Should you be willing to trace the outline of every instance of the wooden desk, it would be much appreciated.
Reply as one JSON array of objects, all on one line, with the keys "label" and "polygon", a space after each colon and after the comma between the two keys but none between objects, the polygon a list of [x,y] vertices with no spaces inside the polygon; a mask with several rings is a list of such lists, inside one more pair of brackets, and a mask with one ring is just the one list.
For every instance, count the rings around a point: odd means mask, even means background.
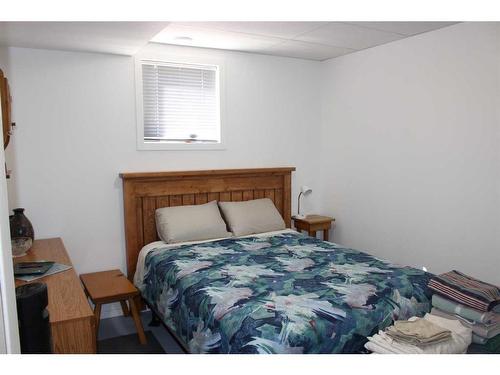
[{"label": "wooden desk", "polygon": [[[72,269],[38,279],[33,282],[43,282],[47,284],[48,294],[48,304],[54,353],[96,353],[95,318],[75,270]],[[51,239],[35,240],[32,248],[25,257],[14,258],[14,262],[46,260],[73,266],[60,237]],[[16,279],[16,287],[26,283]]]}]

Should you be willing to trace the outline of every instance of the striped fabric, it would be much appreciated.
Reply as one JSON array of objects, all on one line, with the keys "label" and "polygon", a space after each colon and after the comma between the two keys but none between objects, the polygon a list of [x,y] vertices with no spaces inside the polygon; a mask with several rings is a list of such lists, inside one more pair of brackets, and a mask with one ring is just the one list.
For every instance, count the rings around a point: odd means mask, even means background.
[{"label": "striped fabric", "polygon": [[429,282],[429,288],[444,296],[467,306],[483,311],[489,311],[498,304],[500,304],[500,292],[499,288],[491,284],[486,283],[471,277],[455,270],[438,276],[434,276]]},{"label": "striped fabric", "polygon": [[472,321],[485,324],[498,323],[500,324],[500,313],[497,313],[492,310],[488,312],[478,310],[441,296],[435,292],[432,297],[432,306],[450,314],[455,314]]}]

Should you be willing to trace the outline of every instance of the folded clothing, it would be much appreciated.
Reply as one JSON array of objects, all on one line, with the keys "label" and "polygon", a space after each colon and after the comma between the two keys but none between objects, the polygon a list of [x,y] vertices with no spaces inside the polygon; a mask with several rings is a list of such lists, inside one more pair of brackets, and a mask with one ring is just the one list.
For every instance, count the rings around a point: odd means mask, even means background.
[{"label": "folded clothing", "polygon": [[488,350],[488,349],[483,346],[485,345],[474,344],[474,343],[470,345],[467,350],[467,354],[483,354],[481,355],[490,354],[500,354],[497,352]]},{"label": "folded clothing", "polygon": [[487,350],[491,352],[494,352],[499,353],[500,351],[500,335],[498,335],[488,340],[484,345]]},{"label": "folded clothing", "polygon": [[[365,348],[375,353],[386,354],[452,354],[465,353],[471,342],[472,333],[470,329],[464,326],[458,320],[451,320],[428,314],[426,314],[423,319],[427,320],[432,323],[439,326],[443,329],[451,331],[451,337],[444,341],[423,346],[414,345],[398,342],[390,337],[386,332],[380,331],[372,337],[368,337],[369,341],[365,344]],[[409,319],[411,322],[419,318],[414,317]]]},{"label": "folded clothing", "polygon": [[492,311],[487,312],[478,310],[472,308],[448,299],[441,296],[435,293],[432,297],[432,306],[437,308],[447,313],[452,314],[456,314],[473,321],[486,324],[493,323],[500,323],[500,313],[496,313]]},{"label": "folded clothing", "polygon": [[468,320],[460,315],[453,314],[449,314],[437,308],[433,307],[430,314],[442,317],[448,319],[455,319],[460,321],[464,325],[472,330],[472,332],[481,337],[488,339],[500,334],[500,323],[496,323],[486,324],[476,322]]},{"label": "folded clothing", "polygon": [[488,341],[488,339],[480,336],[473,332],[472,335],[472,343],[482,345],[486,344]]},{"label": "folded clothing", "polygon": [[418,318],[411,321],[396,321],[393,326],[387,327],[386,334],[393,339],[400,342],[420,346],[428,345],[434,343],[445,341],[451,337],[451,331],[443,328],[425,319]]},{"label": "folded clothing", "polygon": [[473,338],[473,343],[468,349],[468,353],[489,354],[500,354],[500,335],[497,335],[481,344],[477,343],[474,343],[474,339]]},{"label": "folded clothing", "polygon": [[490,311],[496,306],[500,304],[500,289],[496,286],[481,281],[455,270],[434,277],[429,282],[428,287],[442,295],[455,301],[473,308],[483,311]]},{"label": "folded clothing", "polygon": [[489,339],[479,336],[473,332],[472,337],[472,343],[480,345],[488,345],[491,351],[496,351],[500,352],[500,334],[493,337]]}]

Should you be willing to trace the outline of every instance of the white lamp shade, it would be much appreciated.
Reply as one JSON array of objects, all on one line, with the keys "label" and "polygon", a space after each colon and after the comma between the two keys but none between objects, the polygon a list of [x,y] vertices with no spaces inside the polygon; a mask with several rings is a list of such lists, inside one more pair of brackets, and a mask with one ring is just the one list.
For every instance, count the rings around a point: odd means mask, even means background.
[{"label": "white lamp shade", "polygon": [[310,187],[303,185],[305,186],[301,186],[301,193],[305,194],[303,195],[307,195],[311,193],[312,193],[312,189]]},{"label": "white lamp shade", "polygon": [[312,193],[312,189],[307,186],[303,185],[305,186],[301,186],[299,195],[298,196],[298,214],[294,217],[298,218],[302,218],[306,217],[300,212],[300,204],[301,198],[302,196],[306,196]]}]

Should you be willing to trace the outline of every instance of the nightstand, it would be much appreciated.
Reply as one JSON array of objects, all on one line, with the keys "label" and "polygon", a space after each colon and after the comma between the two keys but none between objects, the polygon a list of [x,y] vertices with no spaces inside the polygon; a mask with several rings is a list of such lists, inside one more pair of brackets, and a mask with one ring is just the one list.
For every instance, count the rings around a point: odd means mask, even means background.
[{"label": "nightstand", "polygon": [[308,215],[304,218],[291,217],[293,218],[295,228],[299,231],[307,231],[310,237],[316,237],[316,233],[319,229],[323,231],[323,240],[328,241],[329,239],[329,230],[332,226],[332,222],[336,220],[332,217],[317,215]]},{"label": "nightstand", "polygon": [[[135,324],[140,343],[147,344],[136,301],[134,300],[139,294],[137,288],[124,276],[120,270],[107,271],[84,274],[80,275],[86,294],[91,299],[95,306],[94,312],[96,321],[96,338],[98,332],[100,317],[101,305],[116,302],[120,302],[124,315],[127,316],[131,314]],[[127,307],[127,300],[129,304]]]}]

